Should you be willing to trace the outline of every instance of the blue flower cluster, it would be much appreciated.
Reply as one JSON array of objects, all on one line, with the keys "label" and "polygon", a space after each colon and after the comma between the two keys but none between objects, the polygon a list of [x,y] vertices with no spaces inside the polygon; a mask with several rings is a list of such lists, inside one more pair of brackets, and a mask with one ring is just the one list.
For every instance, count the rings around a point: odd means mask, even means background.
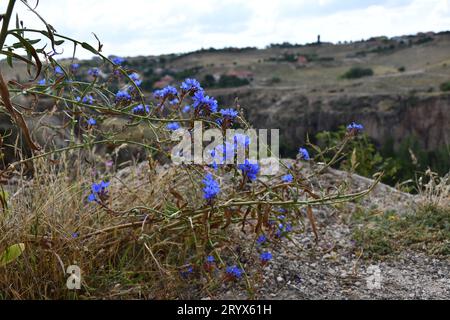
[{"label": "blue flower cluster", "polygon": [[88,70],[88,75],[92,76],[93,77],[98,77],[100,73],[100,70],[97,68],[91,68],[89,69]]},{"label": "blue flower cluster", "polygon": [[236,149],[238,146],[242,146],[247,147],[249,146],[251,141],[249,136],[244,134],[238,133],[234,135],[234,142]]},{"label": "blue flower cluster", "polygon": [[[140,87],[142,84],[142,80],[140,78],[139,74],[135,73],[133,73],[129,75],[130,79],[133,81],[136,86]],[[129,88],[131,91],[136,89],[133,87],[135,86],[130,86],[130,88]]]},{"label": "blue flower cluster", "polygon": [[154,91],[154,97],[158,99],[160,99],[173,98],[177,96],[177,90],[175,87],[171,86],[168,86],[164,88],[159,90]]},{"label": "blue flower cluster", "polygon": [[227,142],[224,143],[226,144],[221,144],[217,146],[210,152],[211,156],[213,159],[213,164],[212,166],[216,171],[219,163],[221,165],[226,163],[227,162],[231,162],[234,157],[235,148],[234,147],[231,143]]},{"label": "blue flower cluster", "polygon": [[253,162],[250,162],[247,158],[244,163],[245,164],[239,164],[238,167],[242,172],[244,176],[248,177],[249,180],[252,181],[256,180],[258,174],[260,169],[258,164]]},{"label": "blue flower cluster", "polygon": [[96,183],[92,184],[91,189],[91,194],[89,194],[88,199],[89,202],[97,201],[103,197],[107,194],[107,188],[108,188],[110,184],[109,182],[101,181],[100,183]]},{"label": "blue flower cluster", "polygon": [[112,62],[117,65],[122,65],[125,61],[125,59],[121,57],[114,57],[113,59],[112,57]]},{"label": "blue flower cluster", "polygon": [[263,245],[265,242],[266,244],[267,238],[265,235],[260,235],[257,239],[256,241],[258,245]]},{"label": "blue flower cluster", "polygon": [[269,252],[264,252],[260,254],[260,258],[261,262],[266,263],[272,259],[272,254]]},{"label": "blue flower cluster", "polygon": [[226,271],[227,275],[237,279],[241,278],[243,273],[242,269],[241,269],[235,265],[231,266],[228,266],[226,269]]},{"label": "blue flower cluster", "polygon": [[135,114],[146,114],[150,113],[150,107],[147,105],[140,104],[132,108],[132,112]]},{"label": "blue flower cluster", "polygon": [[75,72],[79,69],[80,65],[79,63],[73,63],[72,65],[71,63],[70,70],[73,72]]},{"label": "blue flower cluster", "polygon": [[310,160],[310,156],[308,150],[302,147],[300,147],[299,150],[299,158],[307,161]]},{"label": "blue flower cluster", "polygon": [[188,92],[190,92],[203,91],[203,88],[201,87],[199,82],[195,79],[193,79],[187,78],[181,85],[180,87],[183,91]]},{"label": "blue flower cluster", "polygon": [[87,120],[88,125],[93,126],[97,124],[97,121],[93,118],[92,117]]},{"label": "blue flower cluster", "polygon": [[290,174],[286,174],[288,175],[284,175],[282,178],[282,182],[289,183],[293,181],[293,176]]},{"label": "blue flower cluster", "polygon": [[205,95],[204,91],[198,91],[194,94],[193,99],[193,108],[199,110],[199,113],[207,113],[205,114],[213,113],[217,112],[218,106],[217,100],[207,95]]},{"label": "blue flower cluster", "polygon": [[237,111],[231,108],[226,108],[228,109],[221,109],[220,111],[221,115],[225,118],[233,119],[237,117],[238,113]]},{"label": "blue flower cluster", "polygon": [[76,101],[80,102],[80,101],[85,104],[89,104],[92,105],[94,101],[94,97],[93,99],[92,95],[87,95],[83,97],[83,99],[80,98],[82,97],[77,96],[76,99]]},{"label": "blue flower cluster", "polygon": [[204,193],[204,198],[209,201],[210,201],[215,198],[220,191],[220,186],[218,182],[216,181],[211,173],[208,173],[204,178],[202,181],[204,185],[203,191]]},{"label": "blue flower cluster", "polygon": [[170,122],[172,123],[168,123],[166,127],[169,130],[174,131],[180,128],[180,124],[177,122]]},{"label": "blue flower cluster", "polygon": [[123,90],[119,90],[116,94],[115,99],[116,102],[127,102],[131,101],[132,97],[131,96],[127,91]]},{"label": "blue flower cluster", "polygon": [[292,225],[289,223],[279,223],[278,225],[278,229],[275,234],[278,238],[280,238],[284,236],[286,234],[292,231]]},{"label": "blue flower cluster", "polygon": [[364,127],[363,125],[355,123],[356,122],[353,122],[347,126],[347,130],[351,132],[355,132],[357,133],[363,131]]},{"label": "blue flower cluster", "polygon": [[63,70],[60,66],[56,66],[54,70],[54,72],[56,76],[60,76],[64,75],[64,71]]}]

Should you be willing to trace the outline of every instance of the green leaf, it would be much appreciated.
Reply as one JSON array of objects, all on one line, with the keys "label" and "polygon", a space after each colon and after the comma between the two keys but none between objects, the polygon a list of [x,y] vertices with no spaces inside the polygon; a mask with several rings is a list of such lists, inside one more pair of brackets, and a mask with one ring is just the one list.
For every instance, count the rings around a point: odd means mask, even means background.
[{"label": "green leaf", "polygon": [[12,59],[11,55],[8,55],[7,58],[7,62],[10,67],[13,68]]},{"label": "green leaf", "polygon": [[12,262],[18,258],[22,253],[25,249],[25,244],[23,243],[19,243],[11,246],[6,249],[0,256],[0,267],[2,267]]},{"label": "green leaf", "polygon": [[84,42],[81,44],[83,48],[95,54],[99,54],[98,53],[92,46],[85,42]]}]

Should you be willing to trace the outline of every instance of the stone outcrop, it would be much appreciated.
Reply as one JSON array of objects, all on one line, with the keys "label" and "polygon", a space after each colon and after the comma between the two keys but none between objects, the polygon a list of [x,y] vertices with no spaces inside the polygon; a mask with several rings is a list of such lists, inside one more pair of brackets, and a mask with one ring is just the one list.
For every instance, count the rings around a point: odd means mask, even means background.
[{"label": "stone outcrop", "polygon": [[294,149],[304,142],[307,132],[311,135],[324,130],[335,130],[341,125],[355,121],[363,124],[369,136],[380,144],[392,141],[394,149],[398,147],[404,139],[414,136],[425,150],[433,150],[448,145],[450,141],[450,94],[407,95],[350,95],[344,94],[312,95],[293,90],[287,90],[255,89],[248,88],[225,91],[219,91],[215,93],[223,105],[233,105],[236,97],[240,98],[239,103],[245,111],[248,120],[257,128],[279,128],[283,145],[288,149]]}]

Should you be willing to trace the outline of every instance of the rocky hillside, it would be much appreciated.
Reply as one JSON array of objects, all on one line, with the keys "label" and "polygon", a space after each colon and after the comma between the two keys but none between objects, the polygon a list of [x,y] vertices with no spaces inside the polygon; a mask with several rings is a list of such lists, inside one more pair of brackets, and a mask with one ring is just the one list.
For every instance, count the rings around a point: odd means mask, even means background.
[{"label": "rocky hillside", "polygon": [[[448,92],[450,79],[450,31],[439,33],[422,33],[412,36],[402,36],[391,38],[379,37],[357,42],[333,44],[329,43],[315,43],[306,45],[284,44],[273,44],[264,49],[249,48],[203,49],[195,52],[160,56],[128,57],[126,66],[139,72],[143,79],[142,87],[148,94],[156,88],[171,84],[175,85],[187,77],[195,77],[218,99],[222,107],[233,105],[237,98],[251,123],[258,128],[280,128],[282,138],[281,145],[285,156],[293,156],[298,146],[304,143],[307,131],[312,138],[318,132],[324,130],[335,130],[340,125],[354,121],[362,123],[377,146],[384,146],[390,150],[398,150],[401,146],[405,150],[409,161],[409,148],[415,153],[419,150],[431,153],[424,157],[421,169],[431,166],[442,174],[448,172],[450,133],[450,96]],[[18,64],[13,69],[3,66],[9,79],[25,80],[25,69]],[[80,77],[86,74],[87,68],[102,65],[101,61],[93,59],[88,61],[81,61]],[[382,156],[398,158],[400,156],[392,154]],[[411,141],[417,142],[414,149]]]},{"label": "rocky hillside", "polygon": [[364,124],[367,134],[380,144],[393,143],[394,148],[398,147],[406,137],[414,136],[422,143],[422,147],[427,150],[434,150],[450,143],[450,94],[411,95],[393,94],[348,94],[344,93],[336,94],[306,94],[302,92],[288,89],[263,89],[244,88],[232,90],[223,90],[217,91],[217,95],[227,105],[233,104],[237,96],[249,120],[259,128],[280,128],[282,140],[286,147],[293,149],[297,147],[300,141],[304,141],[306,134],[327,130],[335,130],[344,123],[358,121]]}]

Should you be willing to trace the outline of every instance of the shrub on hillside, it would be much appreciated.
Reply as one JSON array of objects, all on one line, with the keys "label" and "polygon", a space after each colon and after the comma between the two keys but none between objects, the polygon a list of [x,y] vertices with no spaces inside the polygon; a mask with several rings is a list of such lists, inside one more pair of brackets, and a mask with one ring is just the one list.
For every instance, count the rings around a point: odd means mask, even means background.
[{"label": "shrub on hillside", "polygon": [[352,68],[342,75],[341,77],[345,79],[356,79],[364,77],[371,76],[375,73],[373,71],[371,68],[353,67]]},{"label": "shrub on hillside", "polygon": [[450,91],[450,81],[446,82],[445,82],[440,85],[440,90],[445,92]]}]

